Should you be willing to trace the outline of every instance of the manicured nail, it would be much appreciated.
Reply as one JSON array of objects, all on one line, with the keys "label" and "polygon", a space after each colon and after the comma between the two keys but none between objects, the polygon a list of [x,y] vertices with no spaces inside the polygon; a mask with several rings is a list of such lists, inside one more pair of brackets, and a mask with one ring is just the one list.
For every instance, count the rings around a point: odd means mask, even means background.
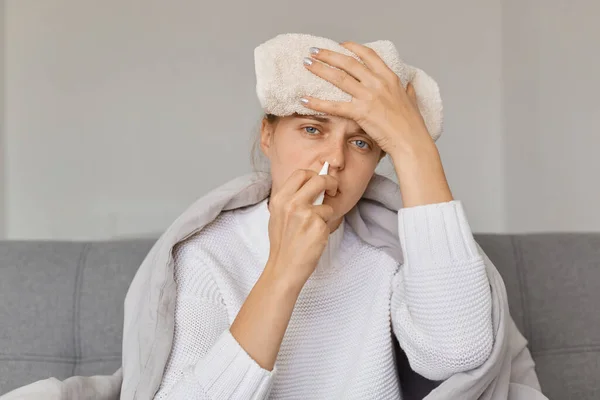
[{"label": "manicured nail", "polygon": [[313,62],[311,58],[307,57],[306,56],[303,60],[304,64],[308,65],[312,65]]},{"label": "manicured nail", "polygon": [[309,52],[312,54],[318,54],[319,52],[319,48],[315,47],[310,47]]},{"label": "manicured nail", "polygon": [[310,101],[306,98],[302,97],[301,99],[300,97],[300,101],[305,104],[306,104]]}]

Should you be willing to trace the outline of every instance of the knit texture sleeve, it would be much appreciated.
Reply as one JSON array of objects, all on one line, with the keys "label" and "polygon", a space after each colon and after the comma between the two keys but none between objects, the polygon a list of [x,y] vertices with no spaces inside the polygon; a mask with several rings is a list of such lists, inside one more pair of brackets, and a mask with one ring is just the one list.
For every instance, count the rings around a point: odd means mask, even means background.
[{"label": "knit texture sleeve", "polygon": [[171,399],[264,399],[268,396],[276,369],[269,371],[262,368],[251,358],[230,333],[226,307],[218,286],[209,269],[192,244],[184,243],[175,253],[175,277],[177,288],[174,335],[172,348],[159,390],[155,396],[156,400]]},{"label": "knit texture sleeve", "polygon": [[404,263],[394,278],[392,300],[392,328],[414,371],[431,380],[444,380],[457,373],[473,369],[481,365],[490,355],[493,345],[493,330],[491,308],[491,293],[484,259],[479,253],[461,202],[454,201],[403,208],[398,212],[399,233],[404,259]]}]

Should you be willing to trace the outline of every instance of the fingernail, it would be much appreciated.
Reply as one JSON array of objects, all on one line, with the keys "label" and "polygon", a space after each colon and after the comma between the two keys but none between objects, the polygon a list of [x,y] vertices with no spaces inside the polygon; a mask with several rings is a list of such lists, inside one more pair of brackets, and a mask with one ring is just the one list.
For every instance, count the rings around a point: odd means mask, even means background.
[{"label": "fingernail", "polygon": [[319,48],[315,47],[310,47],[309,50],[310,53],[313,54],[318,54],[319,52]]},{"label": "fingernail", "polygon": [[312,65],[313,63],[312,59],[308,57],[304,57],[303,61],[304,63],[304,64],[308,65]]},{"label": "fingernail", "polygon": [[299,99],[301,100],[300,101],[305,104],[306,104],[310,101],[309,100],[303,97]]}]

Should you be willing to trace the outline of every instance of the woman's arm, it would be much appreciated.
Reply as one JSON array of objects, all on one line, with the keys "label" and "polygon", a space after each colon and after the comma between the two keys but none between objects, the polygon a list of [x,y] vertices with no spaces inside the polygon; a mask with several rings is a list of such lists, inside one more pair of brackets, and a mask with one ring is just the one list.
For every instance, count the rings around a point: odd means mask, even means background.
[{"label": "woman's arm", "polygon": [[[414,88],[410,82],[404,87],[398,76],[370,47],[352,42],[345,42],[341,45],[356,54],[364,63],[336,51],[321,49],[311,57],[324,62],[306,64],[306,68],[318,76],[334,84],[353,97],[351,102],[341,102],[304,96],[303,107],[354,120],[392,158],[400,186],[404,207],[411,209],[421,205],[427,209],[414,212],[407,211],[406,216],[413,216],[413,224],[400,223],[400,229],[407,231],[403,245],[406,257],[395,293],[395,329],[411,363],[427,375],[442,378],[456,370],[470,367],[471,353],[465,355],[462,351],[471,348],[470,339],[483,340],[474,351],[485,355],[491,335],[491,321],[489,284],[485,280],[484,261],[473,250],[471,232],[450,230],[456,223],[461,214],[436,208],[429,216],[428,211],[431,204],[449,203],[453,200],[434,141],[420,112],[418,100]],[[472,319],[489,322],[489,326],[473,335]],[[436,364],[439,359],[445,364]]]},{"label": "woman's arm", "polygon": [[411,366],[417,373],[431,380],[444,380],[456,373],[476,368],[488,358],[493,346],[493,332],[491,308],[491,293],[484,260],[478,252],[463,211],[462,204],[458,201],[403,208],[399,212],[399,234],[405,261],[394,279],[392,301],[392,326],[400,345],[406,353]]},{"label": "woman's arm", "polygon": [[303,285],[294,285],[285,280],[275,277],[269,261],[261,276],[245,301],[230,329],[232,334],[240,344],[261,367],[267,370],[273,369],[283,338],[291,317],[295,305]]},{"label": "woman's arm", "polygon": [[313,201],[323,190],[334,196],[337,191],[337,180],[327,175],[318,175],[315,171],[299,169],[291,174],[280,189],[270,197],[268,204],[270,214],[269,221],[269,258],[257,283],[247,298],[231,327],[231,333],[254,359],[265,369],[273,368],[283,338],[299,295],[304,285],[314,271],[330,234],[330,229],[327,224],[333,215],[333,207],[324,204],[313,206]]},{"label": "woman's arm", "polygon": [[195,251],[193,242],[188,242],[179,248],[175,255],[177,290],[177,301],[175,309],[175,330],[172,348],[160,388],[154,399],[198,399],[267,398],[276,370],[274,363],[286,328],[299,292],[295,287],[284,285],[270,276],[267,268],[250,293],[233,323],[230,327],[226,305],[217,285],[200,252]]},{"label": "woman's arm", "polygon": [[404,259],[404,264],[395,279],[392,301],[392,319],[394,331],[414,370],[431,380],[444,380],[456,373],[472,369],[480,365],[488,358],[493,346],[493,329],[491,317],[491,294],[484,261],[478,251],[461,202],[453,200],[436,146],[428,139],[415,144],[396,147],[396,152],[391,154],[403,197],[403,207],[399,212],[399,233]]}]

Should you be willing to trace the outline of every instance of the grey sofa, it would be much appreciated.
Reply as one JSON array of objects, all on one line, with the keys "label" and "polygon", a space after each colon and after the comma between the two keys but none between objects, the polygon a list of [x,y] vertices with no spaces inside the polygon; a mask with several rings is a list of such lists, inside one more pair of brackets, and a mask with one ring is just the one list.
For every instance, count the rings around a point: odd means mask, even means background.
[{"label": "grey sofa", "polygon": [[[83,243],[79,242],[0,242],[0,395],[20,386],[52,376],[61,379],[76,375],[112,374],[120,365],[123,307],[124,297],[137,268],[152,245],[152,240]],[[498,268],[506,283],[512,315],[520,329],[528,339],[544,393],[551,399],[570,399],[585,400],[600,399],[600,234],[475,235],[477,240]]]}]

